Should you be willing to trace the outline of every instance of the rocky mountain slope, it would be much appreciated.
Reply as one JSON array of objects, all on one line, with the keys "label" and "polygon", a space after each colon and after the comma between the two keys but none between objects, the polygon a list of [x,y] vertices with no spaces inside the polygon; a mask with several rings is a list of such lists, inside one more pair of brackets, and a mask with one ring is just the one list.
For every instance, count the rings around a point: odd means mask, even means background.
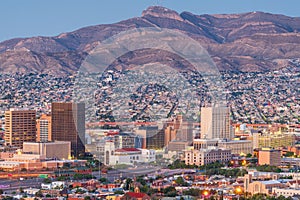
[{"label": "rocky mountain slope", "polygon": [[[82,61],[95,46],[105,39],[125,30],[142,27],[156,27],[167,28],[177,30],[188,35],[199,42],[202,46],[206,48],[220,70],[249,71],[257,71],[272,70],[293,64],[289,60],[300,58],[300,18],[294,18],[286,16],[257,12],[238,14],[210,15],[196,15],[188,12],[184,12],[180,14],[172,10],[163,7],[153,6],[144,11],[141,17],[134,18],[126,20],[113,24],[92,26],[83,28],[69,33],[64,33],[54,37],[44,37],[20,38],[8,40],[0,43],[0,73],[25,72],[30,72],[34,71],[61,75],[70,74],[76,71],[80,65]],[[157,55],[149,53],[149,51],[143,51],[136,54],[140,56],[139,63],[144,58],[146,63],[150,60],[154,62],[163,60],[163,58],[157,58]]]}]

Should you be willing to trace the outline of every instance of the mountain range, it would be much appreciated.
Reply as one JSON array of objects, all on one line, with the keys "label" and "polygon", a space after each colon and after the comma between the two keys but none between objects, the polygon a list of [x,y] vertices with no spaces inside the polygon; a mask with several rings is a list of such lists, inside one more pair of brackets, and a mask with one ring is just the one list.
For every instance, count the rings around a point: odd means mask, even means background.
[{"label": "mountain range", "polygon": [[[223,14],[207,15],[209,14],[198,15],[188,12],[178,13],[172,10],[162,7],[156,6],[152,6],[142,12],[141,16],[118,22],[119,23],[91,26],[82,28],[71,32],[65,33],[52,37],[45,37],[17,38],[5,41],[0,43],[0,73],[29,72],[37,72],[48,73],[56,75],[65,75],[74,73],[88,54],[102,41],[116,34],[129,29],[144,27],[158,27],[176,30],[186,34],[200,43],[208,52],[220,70],[227,70],[240,72],[251,71],[259,71],[274,70],[280,68],[289,66],[295,64],[290,60],[300,59],[300,18],[260,12],[253,12],[238,14]],[[146,50],[138,53],[139,59],[133,58],[124,60],[128,63],[156,61],[160,61],[164,59]],[[161,57],[166,57],[171,55],[166,54],[162,54]],[[168,63],[172,65],[175,63]]]}]

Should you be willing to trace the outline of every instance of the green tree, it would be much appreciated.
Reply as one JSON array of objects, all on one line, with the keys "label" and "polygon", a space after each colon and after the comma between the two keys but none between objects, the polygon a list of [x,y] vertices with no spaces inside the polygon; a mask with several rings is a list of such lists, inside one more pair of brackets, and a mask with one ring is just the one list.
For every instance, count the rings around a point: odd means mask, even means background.
[{"label": "green tree", "polygon": [[98,180],[102,183],[105,183],[109,181],[104,177],[102,177]]},{"label": "green tree", "polygon": [[20,193],[24,193],[24,189],[21,187],[20,186],[19,191]]},{"label": "green tree", "polygon": [[118,194],[123,195],[124,193],[124,192],[120,190],[116,190],[114,193],[114,194]]},{"label": "green tree", "polygon": [[45,178],[43,181],[43,183],[48,184],[52,182],[50,178]]},{"label": "green tree", "polygon": [[85,195],[84,200],[91,200],[91,197],[90,196],[86,196]]},{"label": "green tree", "polygon": [[191,189],[184,191],[183,192],[184,195],[188,195],[197,197],[198,196],[201,194],[201,190],[196,188],[191,188]]},{"label": "green tree", "polygon": [[146,180],[145,182],[144,176],[138,176],[136,180],[136,182],[138,182],[142,184],[142,185],[146,185]]},{"label": "green tree", "polygon": [[129,190],[131,187],[131,185],[133,182],[131,178],[127,178],[126,181],[125,186],[125,190]]},{"label": "green tree", "polygon": [[13,197],[9,196],[6,196],[1,199],[3,200],[13,200]]},{"label": "green tree", "polygon": [[187,186],[187,184],[183,178],[184,177],[179,177],[175,180],[176,184],[177,184],[181,186]]},{"label": "green tree", "polygon": [[171,186],[166,188],[163,190],[163,192],[165,195],[166,196],[171,197],[175,197],[177,195],[177,191],[176,191],[175,187]]},{"label": "green tree", "polygon": [[39,197],[43,197],[43,194],[41,190],[40,190],[34,194],[36,195],[34,196]]},{"label": "green tree", "polygon": [[294,152],[285,152],[287,153],[283,156],[288,157],[293,157],[294,156]]}]

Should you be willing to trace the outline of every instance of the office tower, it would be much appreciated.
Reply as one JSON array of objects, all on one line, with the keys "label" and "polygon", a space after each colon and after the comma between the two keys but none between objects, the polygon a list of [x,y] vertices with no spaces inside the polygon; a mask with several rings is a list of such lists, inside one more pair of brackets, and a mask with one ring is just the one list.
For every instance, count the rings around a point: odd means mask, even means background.
[{"label": "office tower", "polygon": [[71,152],[72,156],[78,157],[80,154],[84,154],[85,150],[84,142],[85,140],[85,103],[52,103],[52,109],[51,107],[52,115],[52,141],[71,141]]},{"label": "office tower", "polygon": [[164,147],[165,139],[165,134],[164,129],[158,130],[160,129],[156,126],[141,126],[136,130],[136,134],[141,137],[142,141],[142,148],[145,149],[161,149]]},{"label": "office tower", "polygon": [[37,121],[36,125],[37,129],[37,136],[36,141],[39,142],[47,142],[52,140],[52,133],[51,120],[51,116],[49,115],[43,114]]},{"label": "office tower", "polygon": [[11,110],[5,112],[5,138],[6,144],[18,147],[19,148],[23,148],[23,142],[35,142],[36,140],[36,111],[32,110],[15,110],[11,109]]},{"label": "office tower", "polygon": [[175,119],[171,122],[169,122],[165,130],[165,145],[166,147],[169,143],[170,142],[175,140],[178,141],[183,141],[192,142],[193,140],[193,127],[191,122],[186,121],[182,115],[177,115]]},{"label": "office tower", "polygon": [[230,117],[229,108],[227,107],[202,107],[201,110],[201,138],[204,139],[213,139],[217,138],[222,139],[232,139],[230,128]]}]

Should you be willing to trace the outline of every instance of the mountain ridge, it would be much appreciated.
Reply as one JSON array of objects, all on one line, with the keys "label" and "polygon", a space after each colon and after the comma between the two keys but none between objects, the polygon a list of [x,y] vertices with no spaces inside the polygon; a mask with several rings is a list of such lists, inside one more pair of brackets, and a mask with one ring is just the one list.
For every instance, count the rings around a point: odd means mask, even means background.
[{"label": "mountain ridge", "polygon": [[[188,35],[200,43],[208,52],[220,70],[247,71],[258,71],[273,70],[291,65],[290,59],[300,59],[300,18],[260,12],[253,12],[237,14],[230,14],[198,15],[185,11],[180,14],[170,9],[157,6],[152,6],[143,11],[141,16],[125,20],[112,24],[99,25],[84,27],[71,32],[64,33],[51,37],[45,37],[41,36],[25,38],[16,38],[4,41],[0,43],[0,69],[1,73],[28,72],[32,71],[60,75],[73,74],[80,66],[80,64],[88,53],[102,41],[120,32],[135,28],[146,27],[156,27],[173,29]],[[145,60],[157,60],[153,54]]]}]

